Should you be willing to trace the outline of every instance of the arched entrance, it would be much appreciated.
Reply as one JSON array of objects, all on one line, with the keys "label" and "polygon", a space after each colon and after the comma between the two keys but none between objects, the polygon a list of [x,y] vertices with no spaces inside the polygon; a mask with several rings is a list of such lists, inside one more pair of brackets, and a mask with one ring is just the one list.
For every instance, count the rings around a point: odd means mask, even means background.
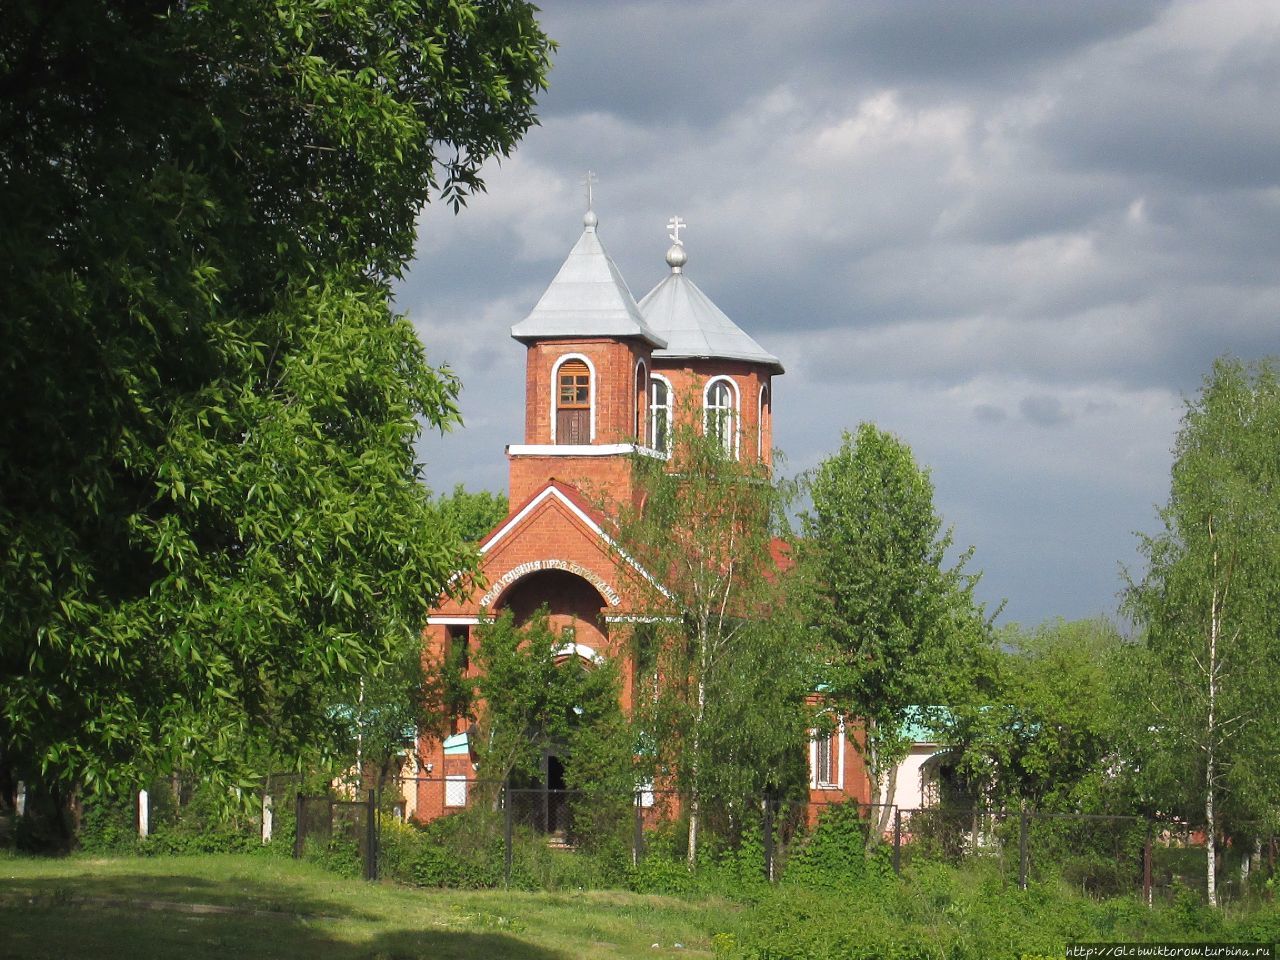
[{"label": "arched entrance", "polygon": [[551,568],[531,572],[513,583],[497,598],[493,608],[495,612],[510,609],[518,625],[523,625],[541,608],[546,607],[550,626],[563,640],[565,644],[589,648],[600,655],[609,649],[608,626],[603,615],[608,603],[597,588],[584,577],[570,570]]},{"label": "arched entrance", "polygon": [[[497,597],[492,607],[494,612],[510,611],[517,625],[524,626],[541,610],[546,610],[549,628],[560,641],[558,662],[561,669],[592,669],[596,660],[610,649],[609,627],[604,615],[610,602],[591,580],[575,571],[558,567],[545,567],[531,571],[508,585]],[[565,777],[570,745],[549,740],[542,745],[539,776],[513,780],[511,785],[517,820],[564,842],[572,842],[569,783]],[[576,717],[567,717],[571,726]],[[612,592],[606,584],[602,584],[606,592]]]}]

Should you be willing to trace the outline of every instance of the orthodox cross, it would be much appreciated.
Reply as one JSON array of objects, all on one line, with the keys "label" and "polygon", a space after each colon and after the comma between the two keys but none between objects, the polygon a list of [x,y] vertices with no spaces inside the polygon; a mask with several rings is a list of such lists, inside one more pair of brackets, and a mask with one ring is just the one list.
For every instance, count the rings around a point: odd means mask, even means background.
[{"label": "orthodox cross", "polygon": [[669,221],[667,225],[671,232],[669,234],[670,239],[677,245],[683,246],[683,243],[679,236],[680,230],[688,225],[677,215],[672,217]]},{"label": "orthodox cross", "polygon": [[598,177],[593,171],[588,170],[582,182],[586,188],[588,210],[593,209],[593,186],[594,182],[598,182]]}]

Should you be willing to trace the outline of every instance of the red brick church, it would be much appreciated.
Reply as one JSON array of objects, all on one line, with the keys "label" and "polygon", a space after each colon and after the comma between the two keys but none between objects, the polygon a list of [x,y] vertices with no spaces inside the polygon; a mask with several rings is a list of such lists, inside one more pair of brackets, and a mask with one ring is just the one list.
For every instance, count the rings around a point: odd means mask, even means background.
[{"label": "red brick church", "polygon": [[[679,218],[671,218],[667,275],[637,303],[599,238],[597,214],[587,210],[582,233],[552,282],[528,315],[510,329],[512,337],[526,347],[526,386],[523,443],[508,445],[510,514],[480,543],[482,583],[463,599],[444,603],[429,617],[425,643],[434,657],[473,644],[475,626],[496,612],[510,608],[518,619],[546,604],[553,628],[564,632],[564,657],[627,659],[626,630],[642,616],[636,570],[621,561],[608,540],[607,524],[594,505],[603,493],[621,503],[632,497],[631,462],[635,455],[667,459],[676,423],[712,432],[731,456],[771,463],[773,379],[783,373],[783,364],[726,316],[685,274],[686,257]],[[414,815],[425,821],[466,805],[468,780],[477,776],[464,719],[457,721],[454,734],[442,741],[424,737],[418,744],[420,772]],[[842,729],[810,745],[811,798],[866,797],[869,792],[862,765]],[[632,663],[622,662],[623,709],[629,711],[636,682]],[[543,771],[554,789],[556,770]]]}]

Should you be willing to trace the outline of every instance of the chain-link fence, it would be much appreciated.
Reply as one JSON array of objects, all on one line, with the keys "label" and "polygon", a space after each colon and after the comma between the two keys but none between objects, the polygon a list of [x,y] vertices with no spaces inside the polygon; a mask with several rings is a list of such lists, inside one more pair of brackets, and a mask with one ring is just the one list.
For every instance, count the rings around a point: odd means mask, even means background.
[{"label": "chain-link fence", "polygon": [[[804,852],[839,810],[847,848],[882,858],[899,874],[923,863],[984,864],[1017,886],[1057,879],[1098,898],[1132,893],[1148,904],[1179,889],[1204,890],[1204,831],[1139,817],[984,808],[912,808],[855,803],[834,793],[797,798],[762,797],[736,803],[704,803],[700,812],[700,850],[712,851],[706,858],[736,858],[738,867],[773,882],[785,877],[790,861]],[[675,791],[644,788],[626,794],[511,786],[491,781],[427,777],[401,783],[422,826],[418,832],[463,859],[480,885],[491,883],[553,884],[554,864],[606,856],[612,864],[638,869],[651,856],[682,865],[687,857],[691,800]],[[1277,843],[1273,834],[1241,829],[1223,848],[1219,889],[1226,897],[1236,896],[1276,875]],[[609,871],[592,874],[583,866],[573,876],[582,883],[608,883]],[[444,876],[446,885],[466,884],[441,868],[423,880]],[[851,843],[847,835],[851,822],[859,836]]]},{"label": "chain-link fence", "polygon": [[[979,865],[1014,885],[1061,881],[1095,898],[1132,894],[1149,904],[1207,890],[1207,835],[1205,829],[1183,822],[1133,816],[987,808],[903,807],[856,804],[835,791],[812,790],[798,797],[702,798],[694,831],[692,799],[676,791],[645,786],[629,792],[554,789],[460,776],[419,777],[390,782],[378,791],[359,791],[291,773],[267,776],[258,790],[238,792],[234,803],[199,781],[168,778],[134,794],[87,800],[79,839],[83,850],[98,853],[240,852],[267,847],[322,862],[352,876],[387,877],[430,886],[489,887],[512,884],[532,888],[636,886],[655,876],[673,884],[692,871],[707,876],[727,869],[748,882],[785,880],[789,871],[812,869],[815,848],[824,846],[825,870],[843,863],[851,875],[873,857],[902,874],[922,864]],[[1221,901],[1274,893],[1280,840],[1268,824],[1229,822],[1216,839],[1215,887]],[[697,834],[697,857],[687,856],[693,833]]]},{"label": "chain-link fence", "polygon": [[371,880],[378,878],[380,815],[376,792],[369,791],[364,800],[328,794],[310,797],[299,792],[295,798],[295,830],[293,856],[302,859],[313,849],[320,858],[331,857],[353,859],[357,862],[362,876]]}]

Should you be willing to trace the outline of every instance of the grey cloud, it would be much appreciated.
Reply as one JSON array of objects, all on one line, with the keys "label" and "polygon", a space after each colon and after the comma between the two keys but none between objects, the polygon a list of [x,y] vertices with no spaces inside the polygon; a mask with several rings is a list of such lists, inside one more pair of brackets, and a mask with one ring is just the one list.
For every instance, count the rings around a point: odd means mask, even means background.
[{"label": "grey cloud", "polygon": [[999,0],[984,2],[938,3],[933,0],[895,0],[891,2],[848,5],[846,17],[832,16],[823,34],[832,55],[842,55],[880,76],[894,77],[909,82],[956,83],[1004,78],[1069,55],[1082,47],[1131,32],[1147,24],[1168,4],[1164,2],[1135,2],[1119,4],[1104,0],[1046,3],[1039,0],[1012,3]]},{"label": "grey cloud", "polygon": [[[1227,351],[1246,358],[1277,352],[1280,336],[1280,34],[1233,20],[1257,10],[1211,3],[927,3],[923,0],[777,5],[726,0],[699,4],[548,1],[545,22],[562,44],[543,115],[512,161],[488,171],[492,192],[455,219],[430,210],[423,223],[423,255],[398,290],[398,302],[415,316],[433,362],[448,360],[463,377],[467,430],[421,443],[432,485],[504,486],[503,448],[522,432],[523,350],[505,332],[535,301],[579,233],[581,173],[595,168],[601,234],[637,298],[663,277],[666,217],[679,212],[688,222],[689,275],[729,315],[787,363],[775,393],[776,438],[797,467],[812,465],[839,444],[839,429],[869,418],[902,435],[933,468],[940,501],[963,542],[977,543],[992,599],[1008,596],[1017,619],[1114,610],[1115,561],[1134,557],[1128,531],[1145,524],[1164,493],[1179,396],[1194,393],[1214,356]],[[1210,37],[1196,35],[1195,18],[1211,19]]]},{"label": "grey cloud", "polygon": [[1019,411],[1025,419],[1040,426],[1055,427],[1069,422],[1071,417],[1058,398],[1045,394],[1036,394],[1024,398],[1019,404]]},{"label": "grey cloud", "polygon": [[833,104],[879,83],[951,89],[971,85],[1018,85],[1030,73],[1104,39],[1124,36],[1151,22],[1168,3],[1158,0],[1118,4],[1107,0],[1075,0],[1071,3],[1046,3],[1040,0],[939,3],[934,0],[866,0],[856,3],[809,0],[789,3],[784,11],[766,0],[721,0],[691,4],[651,0],[627,4],[549,0],[543,4],[545,29],[561,44],[545,105],[548,115],[595,110],[606,103],[621,115],[656,125],[714,121],[745,99],[783,83],[793,83],[817,100]]}]

